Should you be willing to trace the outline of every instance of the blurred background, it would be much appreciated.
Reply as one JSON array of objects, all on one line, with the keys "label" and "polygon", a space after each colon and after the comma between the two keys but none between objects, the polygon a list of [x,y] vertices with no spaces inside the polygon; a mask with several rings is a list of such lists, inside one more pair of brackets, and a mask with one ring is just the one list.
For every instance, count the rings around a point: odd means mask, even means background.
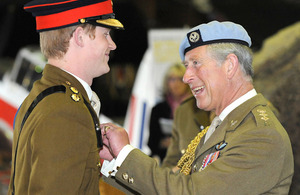
[{"label": "blurred background", "polygon": [[[103,77],[95,80],[94,85],[103,85],[98,92],[103,104],[101,109],[103,113],[110,117],[121,117],[125,114],[135,75],[145,51],[148,47],[147,36],[148,29],[155,29],[192,27],[201,23],[210,21],[215,19],[220,21],[229,20],[242,24],[247,30],[253,41],[253,49],[258,50],[262,45],[264,39],[274,34],[279,30],[300,20],[300,5],[299,0],[246,0],[242,2],[235,0],[150,0],[143,2],[136,0],[114,0],[114,11],[117,17],[125,26],[126,31],[113,31],[113,38],[117,45],[117,50],[113,52],[109,62],[113,70]],[[15,57],[19,49],[24,46],[38,44],[39,37],[35,30],[35,21],[31,14],[24,11],[22,6],[29,0],[0,0],[0,33],[1,37],[0,48],[0,56],[2,60],[7,61],[7,65],[1,64],[1,71],[9,68]],[[107,93],[101,93],[102,89],[107,89]]]},{"label": "blurred background", "polygon": [[[214,20],[222,21],[229,20],[243,25],[252,39],[252,48],[255,53],[254,66],[255,70],[256,88],[268,98],[279,111],[281,120],[291,137],[295,158],[295,175],[290,194],[300,194],[299,170],[300,158],[298,154],[300,147],[298,143],[300,130],[299,120],[300,116],[299,106],[300,98],[299,80],[300,64],[300,28],[299,24],[300,18],[300,0],[171,0],[114,0],[114,11],[117,18],[125,25],[125,31],[113,31],[112,36],[117,45],[117,50],[111,53],[110,61],[111,71],[107,74],[94,80],[92,88],[99,96],[101,100],[101,113],[123,126],[125,117],[138,70],[144,55],[149,46],[148,37],[148,31],[155,29],[183,29],[192,27],[202,23]],[[11,70],[18,52],[21,48],[29,46],[38,46],[39,37],[35,30],[35,19],[28,13],[23,10],[23,6],[29,0],[0,0],[0,80],[6,72]],[[9,181],[9,170],[6,165],[9,165],[11,154],[10,143],[6,141],[5,134],[0,136],[0,194],[5,192],[5,186]],[[6,112],[5,108],[0,106],[0,112]]]}]

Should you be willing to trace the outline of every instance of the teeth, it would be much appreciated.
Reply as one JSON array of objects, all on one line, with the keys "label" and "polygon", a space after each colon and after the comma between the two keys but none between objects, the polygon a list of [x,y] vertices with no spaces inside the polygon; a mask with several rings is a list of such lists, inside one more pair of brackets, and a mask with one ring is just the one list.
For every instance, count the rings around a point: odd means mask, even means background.
[{"label": "teeth", "polygon": [[205,87],[203,86],[199,87],[196,88],[192,90],[196,93],[197,93],[202,89]]}]

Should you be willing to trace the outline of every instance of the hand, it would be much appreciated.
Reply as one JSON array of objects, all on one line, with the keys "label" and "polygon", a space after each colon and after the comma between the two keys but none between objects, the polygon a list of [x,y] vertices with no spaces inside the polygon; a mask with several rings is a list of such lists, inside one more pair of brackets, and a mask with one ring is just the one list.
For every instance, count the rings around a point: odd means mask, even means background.
[{"label": "hand", "polygon": [[102,150],[101,148],[99,154],[99,155],[101,159],[107,160],[109,161],[113,160],[114,157],[112,152],[111,151],[111,150],[108,139],[107,138],[105,134],[104,136],[104,129],[103,132],[101,127],[102,134],[103,146]]},{"label": "hand", "polygon": [[167,137],[163,138],[160,142],[160,148],[165,149],[167,149],[169,146],[171,142],[171,137]]},{"label": "hand", "polygon": [[104,145],[102,150],[99,152],[100,158],[111,161],[112,159],[117,157],[119,153],[123,148],[125,145],[130,144],[127,132],[123,128],[111,123],[105,123],[100,125],[101,128],[103,141]]},{"label": "hand", "polygon": [[173,173],[176,173],[180,171],[180,168],[176,166],[172,168]]}]

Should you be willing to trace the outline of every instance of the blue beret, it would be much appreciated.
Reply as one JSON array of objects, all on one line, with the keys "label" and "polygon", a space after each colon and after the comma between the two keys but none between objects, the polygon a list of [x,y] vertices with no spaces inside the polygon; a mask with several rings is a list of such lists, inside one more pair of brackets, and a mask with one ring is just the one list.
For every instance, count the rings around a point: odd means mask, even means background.
[{"label": "blue beret", "polygon": [[206,24],[202,24],[195,27],[190,30],[184,38],[180,45],[179,51],[182,62],[186,53],[187,52],[195,48],[200,46],[205,45],[216,43],[237,43],[251,47],[251,39],[248,34],[246,30],[240,25],[232,22],[223,22],[213,21]]}]

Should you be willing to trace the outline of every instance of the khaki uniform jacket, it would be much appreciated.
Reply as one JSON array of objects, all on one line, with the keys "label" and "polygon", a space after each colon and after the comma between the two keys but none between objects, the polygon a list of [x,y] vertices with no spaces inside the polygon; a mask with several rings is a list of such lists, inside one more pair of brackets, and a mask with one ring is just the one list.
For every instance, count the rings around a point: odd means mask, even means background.
[{"label": "khaki uniform jacket", "polygon": [[[59,68],[50,65],[46,65],[42,78],[35,83],[30,93],[23,103],[16,117],[13,141],[12,178],[15,171],[15,195],[32,195],[36,194],[51,195],[81,194],[94,195],[99,195],[99,174],[97,165],[99,159],[95,129],[91,114],[83,101],[83,97],[89,102],[88,97],[83,87],[77,79]],[[16,146],[20,131],[21,122],[28,108],[37,95],[45,89],[56,85],[63,85],[67,88],[65,93],[55,93],[47,96],[37,105],[28,118],[22,130],[18,143],[18,149],[16,152]],[[75,87],[78,91],[79,100],[75,101],[72,95],[76,93]],[[12,179],[9,187],[9,194],[11,194],[13,186]],[[14,164],[16,160],[16,170],[14,170]],[[14,158],[17,151],[17,159]]]},{"label": "khaki uniform jacket", "polygon": [[[156,194],[165,195],[174,195],[227,194],[234,195],[251,194],[255,195],[262,194],[288,194],[294,170],[292,149],[289,138],[285,130],[267,105],[267,102],[262,95],[258,94],[235,109],[228,115],[204,145],[201,145],[197,147],[192,173],[187,176],[181,173],[171,173],[169,168],[161,168],[150,158],[139,150],[135,149],[129,154],[119,169],[114,178],[110,178],[109,182],[113,185],[121,187],[125,186],[134,190],[138,193],[145,195],[152,195]],[[217,151],[215,147],[221,148],[218,159],[208,165],[205,169],[200,172],[201,167],[206,156]],[[218,147],[221,143],[226,143],[225,147]]]},{"label": "khaki uniform jacket", "polygon": [[176,166],[178,161],[185,152],[188,145],[194,138],[197,134],[207,126],[210,125],[209,114],[210,112],[205,111],[201,110],[197,107],[195,98],[193,96],[181,103],[181,105],[175,110],[174,124],[172,132],[171,142],[168,148],[166,156],[162,163],[162,167],[172,167]]}]

